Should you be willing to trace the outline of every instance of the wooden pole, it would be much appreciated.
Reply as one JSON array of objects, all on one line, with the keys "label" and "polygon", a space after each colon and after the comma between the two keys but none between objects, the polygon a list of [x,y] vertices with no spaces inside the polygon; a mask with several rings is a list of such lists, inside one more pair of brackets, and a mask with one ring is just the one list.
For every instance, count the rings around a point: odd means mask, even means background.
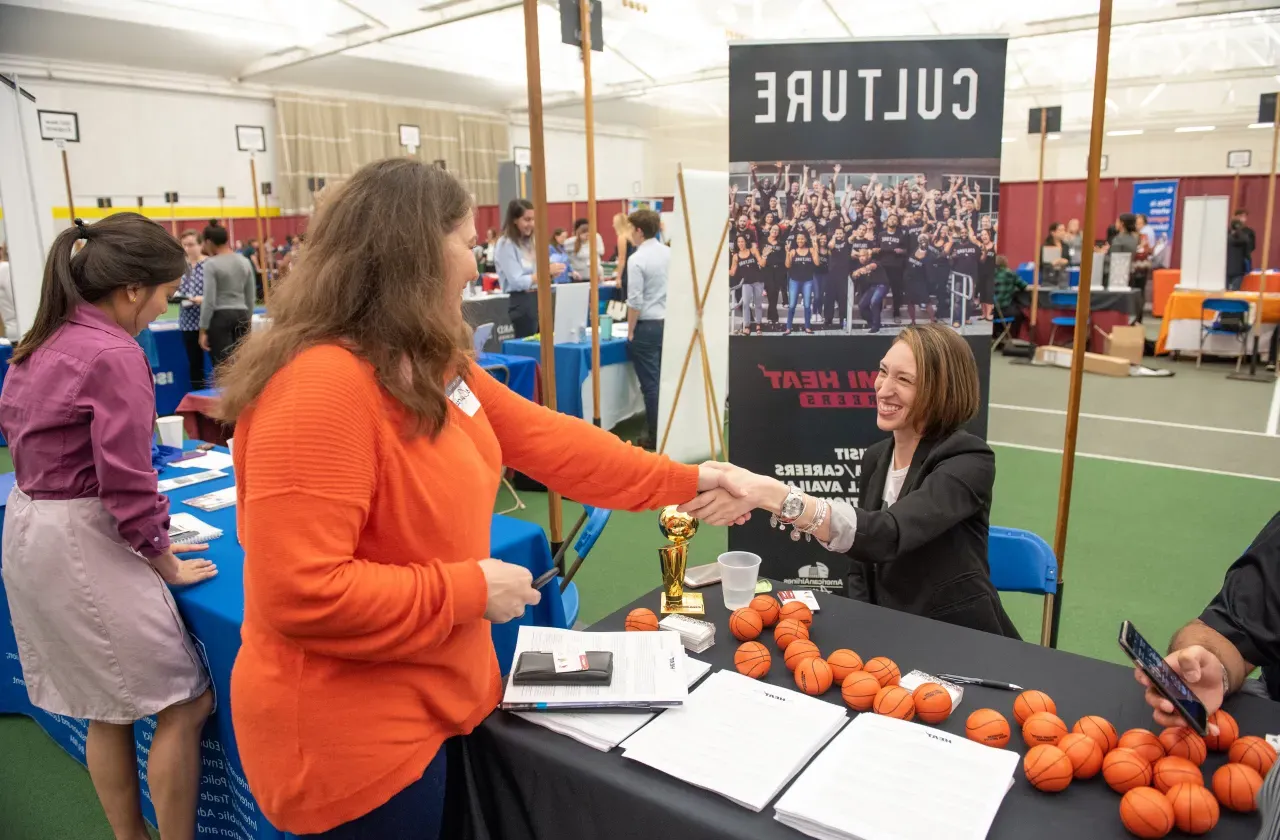
[{"label": "wooden pole", "polygon": [[61,157],[64,174],[64,179],[68,202],[69,218],[73,221],[76,217],[76,211],[72,191],[67,151],[64,146],[61,150]]},{"label": "wooden pole", "polygon": [[263,234],[263,225],[258,196],[258,183],[256,175],[256,161],[252,152],[250,156],[251,178],[251,184],[259,245],[257,254],[263,277],[263,287],[264,303],[269,307],[270,299],[270,286],[266,260],[262,256],[265,249],[265,238]]},{"label": "wooden pole", "polygon": [[1240,171],[1238,167],[1234,171],[1231,204],[1230,210],[1233,214],[1235,210],[1239,205],[1238,202],[1240,178]]},{"label": "wooden pole", "polygon": [[177,237],[176,214],[176,202],[172,201],[169,201],[170,219],[171,234],[176,238]]},{"label": "wooden pole", "polygon": [[[535,217],[535,252],[544,404],[551,409],[556,409],[554,327],[549,252],[549,237],[546,192],[545,151],[538,26],[538,0],[523,0],[532,180],[532,199]],[[560,495],[549,488],[548,497],[550,542],[554,553],[562,542],[562,515]]]},{"label": "wooden pole", "polygon": [[[706,297],[706,290],[700,292],[698,283],[689,209],[685,188],[682,165],[678,165],[677,177],[680,199],[683,210],[684,224],[693,288],[693,299],[697,307],[696,314],[695,336],[700,350],[704,382],[704,398],[706,402],[709,437],[711,445],[711,458],[719,461],[721,448],[716,441],[717,431],[721,426],[709,361],[709,357],[703,332],[703,303]],[[711,274],[707,276],[706,286],[708,290],[714,277],[715,263]],[[715,260],[718,265],[719,248]],[[723,248],[723,236],[719,247]]]},{"label": "wooden pole", "polygon": [[1039,163],[1036,199],[1035,234],[1035,247],[1033,260],[1034,270],[1032,290],[1032,302],[1030,316],[1030,338],[1033,344],[1035,339],[1034,330],[1037,323],[1040,272],[1042,249],[1040,234],[1043,224],[1044,165],[1047,135],[1047,108],[1041,107]]},{"label": "wooden pole", "polygon": [[1260,263],[1260,277],[1258,294],[1254,317],[1254,334],[1256,342],[1261,333],[1264,307],[1264,298],[1267,287],[1267,273],[1269,264],[1275,206],[1277,163],[1277,156],[1280,149],[1280,94],[1277,94],[1275,111],[1273,115],[1273,148],[1269,175],[1264,228],[1264,235],[1262,255]]},{"label": "wooden pole", "polygon": [[591,332],[591,367],[593,410],[593,421],[596,426],[601,426],[601,418],[599,306],[599,281],[597,234],[594,135],[594,112],[591,69],[591,41],[590,0],[579,0],[582,57],[584,78],[584,103],[587,182],[587,208],[589,247],[589,272],[590,286],[589,301]]},{"label": "wooden pole", "polygon": [[[1054,539],[1054,550],[1058,563],[1058,592],[1060,597],[1065,581],[1065,555],[1080,407],[1084,362],[1090,331],[1089,317],[1092,264],[1095,257],[1092,247],[1082,250],[1066,421],[1061,472],[1058,510]],[[1097,210],[1104,123],[1112,13],[1112,0],[1100,0],[1090,139],[1087,168],[1086,200],[1083,229],[1088,237],[1094,229]],[[1053,595],[1047,595],[1042,632],[1042,645],[1048,645],[1055,640]]]}]

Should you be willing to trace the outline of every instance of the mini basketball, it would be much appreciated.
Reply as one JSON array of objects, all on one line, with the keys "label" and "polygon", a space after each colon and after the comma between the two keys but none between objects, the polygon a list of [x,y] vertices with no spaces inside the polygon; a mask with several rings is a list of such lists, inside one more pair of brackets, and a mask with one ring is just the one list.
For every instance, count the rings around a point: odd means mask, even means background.
[{"label": "mini basketball", "polygon": [[1072,728],[1072,732],[1086,735],[1094,739],[1099,745],[1104,754],[1118,746],[1118,734],[1114,726],[1103,717],[1090,715],[1080,718]]},{"label": "mini basketball", "polygon": [[1219,709],[1207,718],[1208,723],[1217,726],[1219,731],[1217,735],[1210,734],[1203,737],[1208,749],[1220,752],[1227,752],[1239,736],[1239,727],[1235,719],[1223,709]]},{"label": "mini basketball", "polygon": [[1121,735],[1118,741],[1118,747],[1132,749],[1149,762],[1152,763],[1165,756],[1165,748],[1156,735],[1148,730],[1140,728],[1129,729]]},{"label": "mini basketball", "polygon": [[846,704],[851,708],[859,712],[870,710],[881,687],[875,677],[863,671],[857,671],[847,676],[842,684],[841,695]]},{"label": "mini basketball", "polygon": [[806,639],[799,639],[789,644],[784,653],[784,664],[789,670],[793,671],[803,662],[807,659],[820,657],[820,651],[816,644]]},{"label": "mini basketball", "polygon": [[1242,736],[1235,741],[1228,751],[1229,761],[1233,763],[1241,763],[1249,766],[1265,778],[1276,760],[1277,755],[1276,751],[1265,739],[1255,736]]},{"label": "mini basketball", "polygon": [[1222,805],[1231,810],[1244,813],[1256,811],[1258,793],[1264,780],[1253,768],[1243,764],[1229,763],[1219,767],[1212,777],[1212,788],[1215,796]]},{"label": "mini basketball", "polygon": [[1106,754],[1103,760],[1102,770],[1103,776],[1109,786],[1118,793],[1124,794],[1133,788],[1149,786],[1152,780],[1152,768],[1148,762],[1131,749],[1118,748]]},{"label": "mini basketball", "polygon": [[876,714],[882,715],[908,721],[913,720],[916,715],[911,693],[899,685],[883,686],[874,698],[873,707]]},{"label": "mini basketball", "polygon": [[1201,785],[1191,784],[1179,784],[1168,791],[1166,795],[1173,807],[1175,825],[1183,832],[1194,835],[1204,834],[1211,830],[1218,822],[1220,811],[1218,802],[1210,791]]},{"label": "mini basketball", "polygon": [[778,602],[772,596],[765,594],[754,596],[748,607],[760,613],[764,627],[773,627],[779,619],[780,609]]},{"label": "mini basketball", "polygon": [[1187,727],[1170,727],[1161,732],[1159,738],[1166,751],[1167,755],[1186,758],[1198,766],[1203,764],[1207,756],[1207,747],[1203,739],[1193,730]]},{"label": "mini basketball", "polygon": [[896,663],[886,657],[875,657],[865,663],[863,670],[876,678],[882,687],[897,685],[900,679],[900,671]]},{"label": "mini basketball", "polygon": [[794,600],[790,600],[782,604],[780,611],[780,615],[781,619],[785,620],[789,619],[798,621],[808,627],[812,624],[813,618],[813,613],[807,605],[799,601]]},{"label": "mini basketball", "polygon": [[966,737],[973,741],[996,748],[1003,748],[1009,741],[1011,733],[1009,724],[1002,714],[995,710],[987,708],[977,710],[970,714],[966,721],[965,729]]},{"label": "mini basketball", "polygon": [[780,650],[784,651],[793,642],[799,639],[809,639],[809,633],[807,627],[798,621],[790,619],[782,619],[777,624],[774,631],[774,638]]},{"label": "mini basketball", "polygon": [[1062,737],[1057,745],[1067,756],[1072,763],[1074,779],[1086,779],[1094,777],[1100,772],[1104,755],[1101,745],[1094,739],[1087,734],[1073,732]]},{"label": "mini basketball", "polygon": [[1020,728],[1031,715],[1037,712],[1057,713],[1056,705],[1052,698],[1044,692],[1036,690],[1027,690],[1019,694],[1015,699],[1013,706],[1014,718]]},{"label": "mini basketball", "polygon": [[846,677],[853,672],[860,671],[863,666],[862,659],[853,651],[849,649],[838,649],[830,654],[826,659],[832,671],[834,682],[842,685]]},{"label": "mini basketball", "polygon": [[947,689],[936,683],[927,682],[920,685],[912,694],[912,699],[917,716],[923,723],[936,724],[945,721],[949,716],[952,710],[952,701]]},{"label": "mini basketball", "polygon": [[1138,837],[1152,840],[1165,837],[1174,827],[1174,815],[1173,806],[1165,795],[1150,787],[1136,787],[1125,793],[1120,803],[1120,815],[1123,824],[1128,831]]},{"label": "mini basketball", "polygon": [[1167,756],[1158,760],[1153,766],[1153,785],[1162,792],[1166,793],[1178,784],[1187,784],[1204,785],[1203,775],[1198,766],[1185,758],[1177,756]]},{"label": "mini basketball", "polygon": [[738,647],[735,653],[734,659],[735,667],[739,673],[749,677],[758,679],[767,674],[771,666],[771,654],[765,645],[756,641],[748,641]]},{"label": "mini basketball", "polygon": [[628,613],[624,626],[626,631],[655,631],[659,630],[657,617],[652,610],[645,608],[636,608]]},{"label": "mini basketball", "polygon": [[732,634],[740,641],[748,641],[756,639],[761,633],[763,628],[763,620],[758,612],[750,608],[743,608],[734,611],[730,616],[729,627]]},{"label": "mini basketball", "polygon": [[1068,731],[1064,722],[1055,714],[1048,712],[1036,712],[1028,717],[1022,726],[1022,733],[1024,740],[1028,747],[1033,747],[1044,744],[1056,745],[1059,741]]},{"label": "mini basketball", "polygon": [[1073,769],[1071,761],[1063,751],[1052,745],[1044,744],[1033,747],[1024,757],[1023,767],[1027,780],[1039,790],[1045,792],[1058,792],[1064,790],[1073,779]]},{"label": "mini basketball", "polygon": [[830,668],[825,659],[815,656],[803,660],[794,670],[794,676],[797,686],[805,693],[811,695],[820,695],[827,691],[832,686],[833,676]]}]

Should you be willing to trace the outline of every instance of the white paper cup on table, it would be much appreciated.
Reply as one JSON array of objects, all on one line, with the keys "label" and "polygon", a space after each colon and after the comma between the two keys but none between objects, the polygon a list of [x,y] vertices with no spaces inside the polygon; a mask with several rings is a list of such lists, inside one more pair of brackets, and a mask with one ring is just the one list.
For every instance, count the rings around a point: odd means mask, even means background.
[{"label": "white paper cup on table", "polygon": [[162,445],[181,449],[184,441],[183,417],[175,415],[158,418],[156,422],[159,434],[159,441]]},{"label": "white paper cup on table", "polygon": [[716,562],[720,568],[722,593],[725,607],[734,610],[747,607],[756,594],[755,589],[762,558],[757,555],[749,552],[734,551],[721,554]]}]

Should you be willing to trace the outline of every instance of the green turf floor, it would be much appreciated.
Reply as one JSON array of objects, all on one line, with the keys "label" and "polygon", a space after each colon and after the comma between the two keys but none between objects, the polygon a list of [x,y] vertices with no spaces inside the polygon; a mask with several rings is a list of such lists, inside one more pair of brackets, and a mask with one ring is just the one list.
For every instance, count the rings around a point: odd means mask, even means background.
[{"label": "green turf floor", "polygon": [[[1121,663],[1115,640],[1119,621],[1129,618],[1151,639],[1160,645],[1181,623],[1196,615],[1220,585],[1223,571],[1275,511],[1276,484],[1255,480],[1082,458],[1077,462],[1060,648]],[[0,717],[0,839],[5,840],[111,840],[85,772],[26,717]],[[616,513],[577,579],[582,595],[581,619],[589,624],[656,586],[658,575],[652,547],[661,543],[652,514]],[[993,524],[1028,528],[1051,540],[1057,503],[1059,455],[997,446],[997,478]],[[1025,638],[1038,640],[1042,600],[1031,596],[1011,595],[1004,602]],[[711,562],[727,543],[726,529],[708,527],[699,532],[693,562]],[[543,494],[523,493],[528,509],[515,515],[546,525],[546,502]],[[857,650],[874,650],[874,640],[848,639],[847,644]],[[563,515],[572,524],[580,509],[568,503]],[[0,451],[0,472],[9,469],[7,451]],[[497,501],[500,509],[511,503],[505,491]]]}]

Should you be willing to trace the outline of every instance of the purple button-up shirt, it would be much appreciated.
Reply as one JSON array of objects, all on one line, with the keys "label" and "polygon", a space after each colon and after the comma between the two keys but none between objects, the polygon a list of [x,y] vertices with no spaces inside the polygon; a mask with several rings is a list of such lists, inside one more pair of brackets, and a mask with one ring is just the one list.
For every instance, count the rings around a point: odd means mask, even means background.
[{"label": "purple button-up shirt", "polygon": [[154,387],[147,358],[135,339],[94,305],[80,304],[55,334],[20,364],[10,368],[0,394],[0,427],[11,448],[18,487],[35,500],[64,500],[98,497],[116,520],[121,537],[146,558],[156,557],[168,548],[168,499],[157,492],[157,475],[151,464],[152,431],[155,413]]}]

